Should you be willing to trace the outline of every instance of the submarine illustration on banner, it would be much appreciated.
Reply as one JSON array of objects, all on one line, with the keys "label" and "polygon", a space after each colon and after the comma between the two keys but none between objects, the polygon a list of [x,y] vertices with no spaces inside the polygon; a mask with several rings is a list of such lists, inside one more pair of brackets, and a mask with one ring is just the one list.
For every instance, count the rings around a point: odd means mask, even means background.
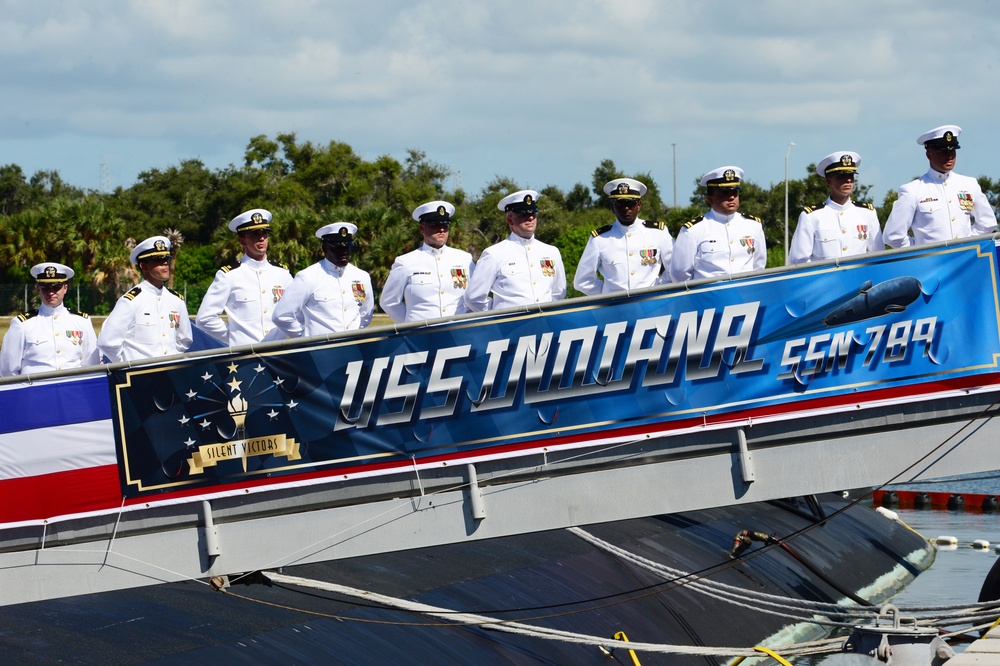
[{"label": "submarine illustration on banner", "polygon": [[917,278],[907,276],[892,279],[875,285],[869,280],[862,285],[858,294],[845,303],[829,312],[823,319],[824,324],[831,327],[844,325],[889,314],[902,312],[921,295],[922,285]]},{"label": "submarine illustration on banner", "polygon": [[801,303],[786,303],[784,307],[793,320],[764,336],[760,342],[765,343],[792,338],[827,327],[838,327],[891,314],[901,313],[923,295],[930,296],[933,290],[928,291],[918,278],[905,275],[875,284],[870,280],[864,282],[856,293],[848,293],[811,309]]}]

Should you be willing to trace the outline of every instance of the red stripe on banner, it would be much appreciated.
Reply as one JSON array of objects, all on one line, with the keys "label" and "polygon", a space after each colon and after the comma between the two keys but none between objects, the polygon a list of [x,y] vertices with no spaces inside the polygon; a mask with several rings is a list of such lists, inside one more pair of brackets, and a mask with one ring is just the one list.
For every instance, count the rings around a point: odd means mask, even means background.
[{"label": "red stripe on banner", "polygon": [[[472,458],[485,458],[534,449],[578,445],[630,437],[641,438],[647,434],[715,424],[737,423],[744,420],[780,416],[794,416],[796,412],[819,409],[842,409],[846,405],[862,406],[872,401],[914,399],[925,393],[988,386],[995,378],[979,376],[878,390],[858,395],[841,395],[805,401],[788,401],[773,405],[680,420],[616,428],[612,426],[595,432],[539,438],[492,446],[471,447],[460,452],[427,456],[417,459],[418,464],[438,464]],[[73,514],[114,510],[123,505],[117,466],[107,465],[0,481],[0,524],[46,520]],[[127,501],[128,506],[168,500],[192,500],[220,492],[257,489],[325,479],[342,479],[355,474],[376,472],[387,473],[410,468],[413,462],[407,458],[381,462],[365,462],[333,468],[305,470],[301,473],[264,478],[253,478],[162,493],[153,493]]]},{"label": "red stripe on banner", "polygon": [[107,465],[69,471],[65,471],[29,477],[6,479],[0,482],[0,523],[27,521],[47,519],[70,514],[118,508],[122,503],[117,465]]}]

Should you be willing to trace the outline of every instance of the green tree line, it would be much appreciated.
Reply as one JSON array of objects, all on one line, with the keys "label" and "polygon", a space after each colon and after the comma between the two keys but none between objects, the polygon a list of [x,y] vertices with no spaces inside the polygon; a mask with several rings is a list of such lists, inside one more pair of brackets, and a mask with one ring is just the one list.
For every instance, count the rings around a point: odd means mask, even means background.
[{"label": "green tree line", "polygon": [[[175,243],[174,287],[185,286],[192,313],[220,266],[238,259],[238,244],[227,226],[230,219],[249,208],[264,207],[273,213],[270,257],[288,265],[293,273],[322,258],[314,230],[333,221],[350,221],[359,227],[354,263],[368,271],[378,292],[396,256],[416,248],[421,239],[409,212],[424,202],[442,198],[456,204],[450,244],[470,251],[476,258],[483,249],[508,235],[507,227],[495,204],[505,195],[525,187],[512,178],[497,176],[475,195],[445,187],[452,171],[412,148],[402,162],[387,155],[367,162],[346,143],[332,141],[326,145],[298,141],[293,132],[270,138],[264,135],[250,138],[241,164],[211,171],[198,159],[185,160],[173,167],[143,171],[133,186],[109,192],[86,191],[63,181],[57,171],[40,171],[29,177],[15,164],[0,166],[0,284],[21,285],[30,282],[29,267],[43,261],[58,261],[73,267],[82,290],[80,306],[93,314],[107,314],[119,295],[141,279],[127,258],[135,242],[153,235],[168,235]],[[665,222],[674,237],[682,225],[707,210],[702,189],[693,183],[688,206],[667,206],[651,173],[624,173],[608,158],[594,168],[589,183],[578,183],[567,191],[551,185],[540,189],[538,238],[560,248],[570,282],[590,231],[614,220],[602,185],[615,177],[634,177],[649,186],[640,216]],[[759,217],[764,222],[769,266],[784,264],[785,182],[765,187],[748,180],[743,183],[741,211]],[[790,235],[802,207],[825,201],[827,186],[811,163],[804,178],[788,181]],[[858,183],[854,199],[875,205],[884,224],[896,192],[888,191],[880,203],[873,200],[869,186]],[[9,315],[23,308],[23,290],[9,289],[0,296],[0,310]],[[1000,200],[1000,179],[978,178],[995,208]]]}]

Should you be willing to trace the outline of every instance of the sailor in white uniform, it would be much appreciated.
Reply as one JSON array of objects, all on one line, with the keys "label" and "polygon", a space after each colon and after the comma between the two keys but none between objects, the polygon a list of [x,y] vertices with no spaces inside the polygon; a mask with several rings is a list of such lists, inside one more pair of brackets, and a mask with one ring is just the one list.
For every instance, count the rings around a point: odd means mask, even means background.
[{"label": "sailor in white uniform", "polygon": [[396,258],[383,288],[379,303],[383,311],[395,322],[408,322],[439,318],[467,312],[463,297],[475,266],[471,254],[447,245],[452,217],[456,211],[454,205],[445,201],[432,201],[417,207],[411,215],[418,223],[423,242],[420,248]]},{"label": "sailor in white uniform", "polygon": [[961,128],[954,125],[943,125],[925,133],[917,139],[917,143],[924,146],[930,168],[924,175],[900,187],[898,197],[886,222],[884,232],[885,241],[890,247],[899,248],[992,233],[997,229],[997,218],[977,180],[954,172]]},{"label": "sailor in white uniform", "polygon": [[729,276],[766,268],[766,250],[764,233],[760,219],[739,213],[741,185],[744,173],[740,167],[724,166],[713,170],[703,176],[699,184],[706,188],[706,198],[711,208],[705,215],[685,224],[681,229],[674,244],[670,274],[674,282],[722,276]]},{"label": "sailor in white uniform", "polygon": [[68,282],[74,275],[74,271],[61,263],[47,262],[33,266],[30,271],[36,282],[35,288],[41,300],[39,307],[12,319],[0,350],[0,376],[11,376],[69,369],[98,364],[97,339],[89,315],[67,309],[63,303],[68,290]]},{"label": "sailor in white uniform", "polygon": [[[267,258],[272,214],[264,209],[251,209],[229,221],[229,229],[236,233],[243,253],[239,261],[221,268],[216,274],[200,305],[195,322],[197,326],[222,342],[232,346],[249,344],[284,337],[280,330],[275,328],[271,318],[274,307],[293,280],[286,267]],[[228,324],[220,317],[223,310],[227,314]]]},{"label": "sailor in white uniform", "polygon": [[130,256],[131,262],[139,268],[144,278],[141,283],[119,298],[114,308],[102,327],[97,343],[101,354],[112,362],[139,360],[183,353],[192,343],[192,330],[188,312],[182,296],[165,285],[170,277],[171,242],[164,236],[154,236],[143,241],[134,248]]},{"label": "sailor in white uniform", "polygon": [[850,200],[862,158],[857,153],[849,151],[839,151],[822,158],[817,167],[817,173],[824,176],[829,189],[829,196],[824,203],[804,209],[798,219],[789,250],[788,264],[797,264],[841,258],[885,250],[880,226],[874,207],[869,203],[861,203]]},{"label": "sailor in white uniform", "polygon": [[611,199],[616,219],[614,223],[592,231],[578,265],[573,283],[577,290],[587,295],[633,290],[670,281],[669,270],[674,241],[662,222],[644,220],[638,217],[647,186],[638,180],[620,177],[605,184],[604,191]]},{"label": "sailor in white uniform", "polygon": [[498,204],[499,210],[504,211],[510,234],[506,239],[484,250],[466,291],[465,300],[470,311],[496,310],[518,306],[535,305],[565,298],[566,290],[565,272],[559,249],[538,240],[533,236],[537,225],[537,191],[521,190],[504,197]]},{"label": "sailor in white uniform", "polygon": [[371,323],[374,310],[374,297],[371,280],[368,273],[350,263],[357,226],[351,223],[339,222],[320,227],[314,234],[322,240],[324,259],[299,272],[275,308],[272,317],[274,324],[289,337],[312,336],[365,328]]}]

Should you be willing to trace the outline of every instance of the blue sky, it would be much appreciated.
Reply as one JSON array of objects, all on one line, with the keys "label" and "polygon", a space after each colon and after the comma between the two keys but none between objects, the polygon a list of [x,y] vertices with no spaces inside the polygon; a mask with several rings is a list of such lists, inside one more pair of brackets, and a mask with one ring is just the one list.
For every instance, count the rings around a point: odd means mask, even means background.
[{"label": "blue sky", "polygon": [[699,175],[719,165],[736,164],[761,186],[782,181],[790,141],[789,176],[804,177],[806,165],[836,150],[854,150],[862,155],[861,182],[872,186],[875,199],[927,169],[917,136],[936,125],[957,124],[964,129],[956,172],[1000,178],[1000,131],[995,127],[1000,103],[1000,3],[983,0],[949,3],[907,0],[825,3],[780,0],[740,3],[641,0],[478,3],[461,0],[386,2],[203,0],[21,2],[0,0],[0,164],[18,163],[28,175],[53,168],[73,185],[95,189],[131,185],[140,171],[198,157],[211,169],[241,163],[249,137],[295,131],[300,141],[349,143],[366,160],[387,154],[402,160],[413,147],[454,172],[450,181],[474,195],[496,175],[510,177],[524,187],[587,185],[598,162],[609,157],[626,173],[651,172],[668,204],[673,197],[675,143],[678,202],[684,206]]}]

